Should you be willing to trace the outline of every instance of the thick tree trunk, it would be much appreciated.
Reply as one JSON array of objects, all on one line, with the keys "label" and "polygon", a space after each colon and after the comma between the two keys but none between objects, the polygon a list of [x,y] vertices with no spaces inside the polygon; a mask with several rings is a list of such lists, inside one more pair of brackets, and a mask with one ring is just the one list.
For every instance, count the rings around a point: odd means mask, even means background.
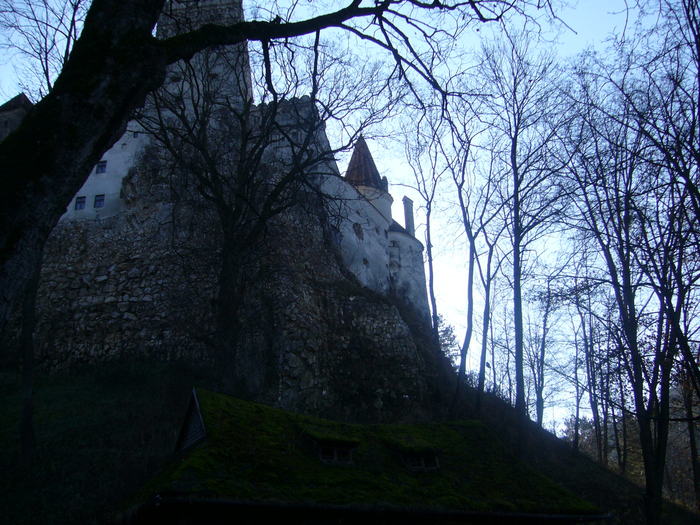
[{"label": "thick tree trunk", "polygon": [[683,385],[684,389],[683,395],[685,412],[687,423],[689,446],[689,451],[693,475],[693,483],[696,506],[696,510],[700,511],[700,460],[698,456],[698,449],[695,428],[696,425],[694,417],[693,404],[693,388],[688,384],[690,380],[686,380]]},{"label": "thick tree trunk", "polygon": [[578,453],[579,447],[579,439],[580,417],[580,402],[582,397],[580,383],[579,385],[578,373],[579,359],[578,342],[575,338],[574,371],[575,399],[575,414],[574,429],[573,450]]},{"label": "thick tree trunk", "polygon": [[224,390],[243,397],[251,397],[265,390],[265,378],[261,376],[266,367],[254,365],[263,362],[261,356],[247,355],[240,351],[242,330],[241,319],[241,308],[247,292],[245,273],[251,269],[245,266],[245,249],[241,248],[236,239],[228,238],[225,231],[218,287],[216,341],[216,350],[215,361],[222,374],[221,380]]},{"label": "thick tree trunk", "polygon": [[619,426],[618,422],[618,418],[615,411],[614,407],[612,407],[611,416],[613,432],[614,443],[617,460],[617,466],[621,471],[622,451]]},{"label": "thick tree trunk", "polygon": [[512,244],[513,252],[513,312],[514,318],[515,358],[516,393],[515,406],[516,411],[523,416],[527,416],[527,408],[525,396],[524,365],[524,337],[522,305],[522,292],[521,288],[522,274],[521,248],[522,238],[520,210],[520,201],[519,174],[517,168],[517,139],[512,141],[511,152],[511,162],[513,173],[513,191],[512,230],[513,240]]},{"label": "thick tree trunk", "polygon": [[51,92],[31,110],[20,127],[0,143],[0,165],[2,169],[0,196],[0,329],[4,328],[11,311],[23,295],[41,260],[42,247],[51,230],[102,155],[121,135],[133,109],[141,105],[148,91],[161,83],[165,69],[165,55],[154,46],[151,34],[164,0],[95,0],[86,19],[81,37],[76,43],[70,58]]},{"label": "thick tree trunk", "polygon": [[625,413],[626,401],[624,393],[624,388],[622,374],[618,372],[618,377],[622,411],[622,457],[620,465],[621,473],[625,474],[627,470],[627,462],[629,446],[627,423],[627,417]]},{"label": "thick tree trunk", "polygon": [[431,214],[432,208],[431,204],[429,202],[426,206],[426,252],[428,267],[428,286],[431,309],[431,311],[433,338],[435,343],[439,345],[439,315],[437,309],[437,305],[434,287],[434,274],[432,244]]},{"label": "thick tree trunk", "polygon": [[591,409],[595,438],[597,460],[601,463],[603,462],[603,458],[601,429],[599,407],[596,392],[596,385],[594,376],[595,372],[591,364],[589,362],[588,371],[588,380],[589,402]]},{"label": "thick tree trunk", "polygon": [[609,394],[610,396],[609,388],[610,360],[608,355],[605,365],[606,369],[604,373],[602,369],[599,374],[600,384],[600,395],[602,418],[602,464],[607,467],[609,456]]},{"label": "thick tree trunk", "polygon": [[548,282],[545,308],[542,323],[542,335],[538,352],[536,367],[537,373],[535,377],[536,407],[536,422],[541,429],[543,424],[544,400],[544,389],[545,381],[544,377],[545,371],[546,349],[546,345],[549,327],[548,322],[550,311],[552,307],[551,294],[551,289]]},{"label": "thick tree trunk", "polygon": [[22,311],[21,345],[22,351],[22,398],[23,404],[20,425],[20,436],[22,459],[26,467],[31,467],[34,457],[35,450],[34,413],[34,363],[35,359],[34,332],[36,324],[36,298],[40,274],[39,263],[30,279],[29,286],[25,294]]},{"label": "thick tree trunk", "polygon": [[522,273],[520,257],[519,235],[518,234],[517,248],[514,248],[513,286],[514,318],[514,328],[515,348],[514,361],[516,381],[516,392],[515,407],[516,411],[524,416],[528,415],[525,395],[524,366],[522,304],[521,277]]},{"label": "thick tree trunk", "polygon": [[475,242],[472,236],[468,234],[469,238],[468,267],[468,282],[467,305],[467,325],[465,337],[460,352],[460,362],[458,374],[458,380],[453,403],[453,411],[461,397],[466,379],[466,364],[469,346],[471,341],[473,330],[473,293],[474,271],[476,252]]},{"label": "thick tree trunk", "polygon": [[643,407],[636,406],[638,410],[637,417],[640,432],[639,436],[644,466],[645,482],[645,494],[644,498],[645,510],[648,525],[655,525],[660,523],[661,485],[660,481],[655,472],[655,462],[653,456],[653,441],[650,420]]}]

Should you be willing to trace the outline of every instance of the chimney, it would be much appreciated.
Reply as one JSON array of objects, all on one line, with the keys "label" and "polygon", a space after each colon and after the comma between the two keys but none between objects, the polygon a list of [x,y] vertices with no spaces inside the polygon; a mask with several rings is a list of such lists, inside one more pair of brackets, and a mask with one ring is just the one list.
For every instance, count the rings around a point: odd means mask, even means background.
[{"label": "chimney", "polygon": [[405,228],[410,235],[415,236],[415,232],[413,210],[413,201],[404,195],[403,199],[405,222]]}]

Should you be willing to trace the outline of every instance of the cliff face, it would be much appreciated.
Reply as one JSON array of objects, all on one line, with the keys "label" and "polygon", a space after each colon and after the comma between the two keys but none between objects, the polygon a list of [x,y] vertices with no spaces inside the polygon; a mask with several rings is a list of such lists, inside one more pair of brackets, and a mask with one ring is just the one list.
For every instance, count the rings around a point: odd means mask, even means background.
[{"label": "cliff face", "polygon": [[217,322],[222,239],[215,214],[193,193],[182,192],[175,199],[166,180],[155,170],[143,166],[126,178],[123,191],[128,210],[104,221],[65,221],[57,226],[46,247],[38,297],[37,353],[40,363],[55,368],[77,363],[123,358],[153,357],[157,359],[218,360],[225,364],[225,388],[236,394],[293,410],[349,420],[370,421],[413,419],[432,410],[439,395],[436,379],[444,365],[428,342],[421,315],[409,326],[410,308],[400,308],[399,302],[366,289],[344,268],[321,202],[314,195],[272,220],[245,273],[237,321],[241,329],[235,345],[220,344]]}]

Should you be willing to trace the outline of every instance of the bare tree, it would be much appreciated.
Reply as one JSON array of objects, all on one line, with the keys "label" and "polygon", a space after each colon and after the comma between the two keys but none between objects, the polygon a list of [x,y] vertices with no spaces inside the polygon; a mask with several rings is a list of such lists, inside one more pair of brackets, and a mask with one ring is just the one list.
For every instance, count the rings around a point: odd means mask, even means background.
[{"label": "bare tree", "polygon": [[[486,250],[486,261],[482,262],[481,258],[476,259],[483,291],[484,303],[482,315],[481,347],[477,388],[477,410],[480,410],[482,394],[485,390],[487,359],[488,342],[491,337],[492,302],[494,281],[500,270],[501,264],[505,261],[505,257],[499,256],[496,251],[497,244],[505,228],[503,222],[499,228],[495,228],[493,232],[489,231],[485,223],[483,230],[483,240]],[[495,375],[495,359],[492,354],[491,370]],[[494,375],[493,380],[494,389],[496,383]]]},{"label": "bare tree", "polygon": [[433,231],[432,220],[440,183],[446,172],[446,168],[442,160],[440,144],[443,139],[445,124],[441,121],[439,113],[434,109],[427,112],[420,112],[418,118],[418,125],[411,129],[404,129],[406,159],[413,173],[414,182],[411,186],[417,191],[422,200],[425,211],[426,223],[425,227],[426,259],[428,270],[428,292],[431,310],[433,337],[437,340],[439,336],[441,317],[438,311],[435,290],[435,285]]},{"label": "bare tree", "polygon": [[[498,188],[497,164],[493,148],[480,146],[480,135],[488,136],[485,142],[489,143],[491,137],[483,123],[478,123],[480,102],[468,101],[463,96],[454,108],[451,122],[449,140],[441,142],[441,150],[451,177],[456,196],[459,219],[467,241],[467,326],[461,349],[457,390],[455,394],[455,401],[459,398],[466,373],[467,356],[474,332],[475,274],[477,269],[482,289],[484,304],[481,321],[482,333],[480,360],[477,387],[477,406],[479,408],[485,385],[486,358],[491,316],[491,301],[493,280],[503,260],[499,255],[494,267],[497,243],[505,229],[505,223],[497,219],[503,210],[503,202],[497,202],[496,195]],[[485,250],[487,259],[482,261]]]},{"label": "bare tree", "polygon": [[15,69],[20,79],[20,87],[35,100],[41,99],[49,92],[68,59],[82,27],[90,2],[86,0],[1,0],[0,5],[0,29],[4,29],[0,43],[0,48],[19,55]]},{"label": "bare tree", "polygon": [[549,360],[548,355],[551,345],[550,334],[553,322],[552,316],[558,305],[557,292],[554,288],[555,276],[546,276],[543,290],[534,292],[534,298],[541,315],[538,323],[528,322],[528,328],[526,346],[526,361],[531,373],[535,398],[535,419],[538,426],[542,427],[545,407],[545,382],[546,366]]},{"label": "bare tree", "polygon": [[[645,469],[647,518],[650,523],[659,523],[668,428],[669,392],[672,366],[679,348],[665,299],[658,292],[683,259],[667,245],[659,251],[657,242],[676,230],[675,221],[659,215],[660,207],[673,214],[683,211],[670,197],[664,171],[657,162],[648,162],[648,140],[633,124],[636,120],[635,112],[625,97],[607,89],[600,77],[580,74],[578,96],[580,107],[572,145],[575,151],[574,162],[569,164],[572,178],[579,190],[575,204],[579,214],[579,228],[587,233],[596,247],[605,269],[607,283],[614,298],[620,332],[608,328],[608,335],[619,336],[619,341],[605,346],[619,347],[621,360],[631,387]],[[591,401],[607,403],[609,386],[599,382],[597,389],[601,396]],[[603,432],[607,432],[606,407],[602,406],[600,428],[603,433],[601,447],[608,446]],[[604,382],[609,376],[607,370],[589,370],[589,383],[594,373]],[[685,294],[673,282],[674,297],[681,301]],[[649,233],[652,229],[658,234],[653,242]],[[606,451],[601,449],[601,458],[606,457]],[[653,263],[647,256],[658,257]],[[650,273],[649,264],[657,269]],[[658,309],[654,310],[655,295]]]},{"label": "bare tree", "polygon": [[[169,178],[171,187],[180,195],[195,194],[215,212],[222,241],[218,286],[216,345],[218,359],[230,368],[229,381],[248,394],[252,393],[254,379],[240,372],[234,364],[240,362],[239,340],[242,318],[240,309],[246,297],[247,287],[265,249],[265,234],[274,220],[292,208],[305,214],[342,208],[342,196],[325,193],[326,182],[338,176],[334,158],[339,152],[349,149],[360,134],[369,126],[385,119],[402,99],[402,89],[393,74],[382,75],[379,65],[358,60],[351,54],[341,57],[332,54],[318,31],[313,37],[289,43],[266,43],[254,49],[250,58],[245,47],[239,46],[204,50],[189,60],[179,62],[171,68],[166,83],[150,97],[138,120],[157,146],[151,155],[156,157],[161,177]],[[340,123],[345,141],[332,148],[325,133],[326,125],[333,121]],[[254,92],[261,103],[253,105]]]},{"label": "bare tree", "polygon": [[[628,105],[632,118],[619,122],[642,136],[648,143],[649,148],[642,152],[646,161],[663,168],[669,187],[657,186],[655,191],[664,193],[658,202],[666,209],[655,209],[654,214],[667,214],[664,221],[658,217],[648,224],[663,225],[654,232],[645,229],[643,245],[647,246],[663,244],[664,250],[674,252],[673,268],[654,265],[654,259],[647,259],[644,267],[655,287],[655,291],[663,302],[667,317],[672,325],[674,337],[690,373],[696,393],[700,395],[700,370],[682,321],[682,311],[690,287],[694,287],[697,276],[693,260],[678,258],[680,254],[696,251],[700,245],[700,236],[696,228],[689,226],[700,219],[700,83],[700,6],[696,0],[662,1],[659,6],[659,23],[650,31],[637,37],[641,49],[621,48],[621,65],[606,70],[606,79]],[[672,231],[662,231],[669,226]]]},{"label": "bare tree", "polygon": [[514,346],[514,360],[516,387],[515,408],[524,415],[527,411],[525,389],[523,328],[523,271],[527,247],[541,237],[557,214],[562,195],[556,176],[561,166],[553,165],[550,153],[558,125],[552,119],[563,115],[561,101],[555,91],[557,68],[550,56],[535,55],[529,47],[531,39],[526,33],[507,34],[505,41],[485,45],[482,50],[483,70],[483,89],[486,94],[484,106],[488,111],[482,116],[492,126],[500,178],[498,191],[510,240],[510,256],[512,260],[512,274]]}]

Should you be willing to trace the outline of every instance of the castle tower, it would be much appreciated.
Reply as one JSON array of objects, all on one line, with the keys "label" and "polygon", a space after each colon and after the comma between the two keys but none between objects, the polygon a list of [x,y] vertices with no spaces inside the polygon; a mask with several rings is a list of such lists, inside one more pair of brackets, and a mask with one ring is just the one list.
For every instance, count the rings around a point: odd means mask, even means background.
[{"label": "castle tower", "polygon": [[[218,47],[200,52],[189,61],[189,68],[183,63],[178,63],[171,66],[164,87],[177,97],[195,100],[213,100],[217,103],[231,107],[240,107],[250,102],[252,97],[250,64],[246,43]],[[206,24],[231,25],[244,20],[242,0],[168,0],[158,23],[157,36],[163,39],[200,28]]]},{"label": "castle tower", "polygon": [[349,163],[345,178],[345,180],[354,186],[369,202],[373,204],[386,220],[390,224],[392,220],[391,209],[393,199],[388,191],[388,182],[386,178],[380,176],[368,147],[362,135],[358,139]]},{"label": "castle tower", "polygon": [[416,239],[411,199],[404,198],[405,228],[392,219],[391,208],[393,199],[388,190],[387,177],[381,177],[365,140],[360,135],[353,151],[344,180],[358,192],[362,197],[347,202],[346,220],[341,227],[341,254],[346,265],[362,284],[376,291],[399,298],[403,303],[410,306],[423,318],[428,319],[428,308],[422,255],[424,246]]}]

